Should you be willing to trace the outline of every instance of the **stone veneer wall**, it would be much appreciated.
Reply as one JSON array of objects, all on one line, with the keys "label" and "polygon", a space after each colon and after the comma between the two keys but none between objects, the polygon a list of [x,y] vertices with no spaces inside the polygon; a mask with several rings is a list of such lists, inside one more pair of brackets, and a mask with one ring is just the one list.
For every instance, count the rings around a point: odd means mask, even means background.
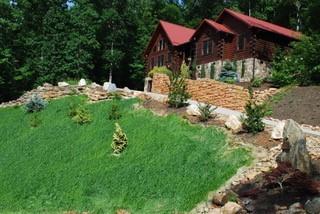
[{"label": "stone veneer wall", "polygon": [[[240,60],[235,61],[230,63],[235,63],[237,70],[238,75],[240,82],[250,82],[253,76],[253,64],[255,60],[255,77],[260,78],[265,78],[269,76],[270,71],[270,67],[268,62],[262,60],[250,58],[242,60]],[[219,75],[222,69],[222,64],[225,64],[226,61],[219,60],[219,61],[212,62],[200,65],[197,66],[197,71],[200,75],[201,69],[201,67],[204,66],[206,75],[206,78],[210,78],[210,69],[212,64],[214,63],[215,69],[215,79],[219,79]],[[242,76],[242,67],[244,64],[244,73]]]},{"label": "stone veneer wall", "polygon": [[[200,79],[198,80],[187,80],[188,91],[193,99],[200,102],[208,103],[213,105],[227,108],[240,111],[244,111],[245,104],[249,98],[249,94],[247,90],[240,86],[233,85],[219,82],[214,80],[206,79]],[[152,85],[152,92],[157,93],[163,94],[167,94],[169,90],[168,89],[169,77],[163,74],[155,74],[153,78]]]}]

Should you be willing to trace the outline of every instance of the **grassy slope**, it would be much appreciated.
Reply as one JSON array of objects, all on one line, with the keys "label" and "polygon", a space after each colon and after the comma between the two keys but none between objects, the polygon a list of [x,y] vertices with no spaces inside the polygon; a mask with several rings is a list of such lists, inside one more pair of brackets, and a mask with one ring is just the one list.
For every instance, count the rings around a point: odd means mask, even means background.
[{"label": "grassy slope", "polygon": [[131,100],[121,101],[121,108],[124,116],[120,119],[120,124],[128,136],[129,142],[127,149],[122,156],[118,158],[111,155],[112,151],[110,147],[114,125],[112,121],[107,120],[107,113],[110,108],[110,102],[105,102],[88,106],[93,114],[93,121],[90,125],[78,126],[67,116],[69,101],[78,97],[62,99],[50,102],[49,106],[39,115],[43,123],[37,128],[31,128],[29,124],[30,116],[18,108],[0,109],[0,211],[5,212],[23,211],[28,212],[59,212],[68,210],[89,211],[108,213],[113,213],[118,208],[124,208],[130,210],[134,213],[171,213],[176,210],[185,211],[192,209],[197,203],[206,198],[207,192],[217,188],[233,174],[241,166],[249,162],[247,152],[242,149],[230,150],[226,144],[225,134],[213,128],[203,128],[199,126],[192,126],[176,116],[158,117],[147,111],[133,111],[130,105],[137,101]]}]

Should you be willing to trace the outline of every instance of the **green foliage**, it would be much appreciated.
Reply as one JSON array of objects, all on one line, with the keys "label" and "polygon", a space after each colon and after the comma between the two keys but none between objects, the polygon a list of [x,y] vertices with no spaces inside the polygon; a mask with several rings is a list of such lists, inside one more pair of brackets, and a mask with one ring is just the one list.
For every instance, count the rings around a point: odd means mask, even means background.
[{"label": "green foliage", "polygon": [[246,67],[245,62],[245,60],[242,60],[241,73],[241,78],[243,78],[245,74]]},{"label": "green foliage", "polygon": [[36,114],[32,114],[30,118],[30,126],[33,128],[35,128],[41,125],[41,119],[40,119],[38,114],[34,113]]},{"label": "green foliage", "polygon": [[210,68],[210,79],[215,79],[215,75],[216,71],[215,68],[215,64],[213,63],[211,63]]},{"label": "green foliage", "polygon": [[198,109],[200,113],[200,114],[199,118],[201,122],[205,122],[212,118],[214,118],[218,115],[214,114],[214,112],[217,108],[218,107],[214,107],[209,104],[198,104]]},{"label": "green foliage", "polygon": [[109,94],[109,96],[112,100],[117,101],[121,100],[122,98],[121,94],[118,92],[113,92]]},{"label": "green foliage", "polygon": [[227,71],[235,71],[236,70],[234,64],[229,61],[226,61],[223,66],[223,69]]},{"label": "green foliage", "polygon": [[265,126],[262,120],[263,120],[263,116],[264,118],[266,114],[266,105],[264,104],[258,104],[254,101],[253,96],[251,91],[250,94],[250,98],[247,103],[245,107],[245,111],[246,117],[243,117],[241,118],[243,126],[248,132],[253,133],[255,134],[264,130]]},{"label": "green foliage", "polygon": [[118,155],[123,152],[126,147],[127,147],[128,141],[126,134],[123,131],[118,123],[115,123],[115,132],[114,132],[111,146],[115,155]]},{"label": "green foliage", "polygon": [[186,102],[190,97],[189,93],[187,91],[187,84],[185,78],[181,76],[177,75],[171,75],[170,78],[169,90],[168,101],[170,107],[178,108],[186,105]]},{"label": "green foliage", "polygon": [[80,102],[72,102],[69,106],[69,115],[74,122],[78,124],[83,125],[87,123],[90,123],[92,119],[91,118],[91,114],[88,108],[85,107],[85,104],[81,103],[84,101]]},{"label": "green foliage", "polygon": [[183,61],[183,62],[180,69],[181,75],[182,77],[187,79],[190,78],[190,70],[188,65]]},{"label": "green foliage", "polygon": [[[119,105],[123,114],[120,124],[129,139],[129,145],[118,159],[111,155],[113,151],[110,146],[114,130],[114,124],[104,117],[106,109],[111,107],[112,102],[108,101],[91,104],[87,106],[92,113],[92,123],[82,126],[72,123],[68,117],[68,104],[75,98],[69,97],[57,100],[53,100],[47,108],[41,113],[42,125],[34,129],[27,128],[30,122],[21,108],[0,108],[0,155],[1,159],[0,174],[0,201],[1,213],[59,213],[71,209],[77,212],[89,211],[93,213],[101,213],[114,214],[119,207],[124,208],[132,213],[183,213],[192,210],[204,197],[210,191],[216,190],[235,174],[240,167],[250,163],[250,159],[248,151],[238,148],[233,148],[228,145],[226,135],[220,130],[214,127],[204,127],[187,123],[177,116],[160,117],[147,110],[138,110],[132,111],[132,106],[137,100],[121,100]],[[183,171],[179,168],[183,162]]]},{"label": "green foliage", "polygon": [[122,116],[120,112],[120,108],[118,104],[117,103],[113,103],[110,110],[108,114],[108,119],[111,120],[119,120],[121,117]]},{"label": "green foliage", "polygon": [[254,78],[252,82],[251,81],[251,86],[257,88],[261,86],[263,82],[263,79],[259,78]]},{"label": "green foliage", "polygon": [[315,35],[312,37],[304,37],[301,42],[297,42],[292,44],[292,49],[286,54],[278,53],[272,65],[272,73],[271,78],[273,83],[277,86],[283,86],[293,84],[305,85],[316,84],[320,84],[320,63],[318,57],[320,54],[320,35]]},{"label": "green foliage", "polygon": [[235,84],[236,82],[237,81],[233,78],[231,77],[227,77],[222,81],[229,84]]},{"label": "green foliage", "polygon": [[205,78],[206,76],[205,65],[201,65],[200,76],[200,78]]},{"label": "green foliage", "polygon": [[163,66],[161,67],[154,67],[148,74],[148,76],[152,78],[154,74],[158,73],[162,74],[166,74],[166,75],[170,76],[172,75],[172,71],[167,68],[168,67]]},{"label": "green foliage", "polygon": [[29,100],[28,100],[24,106],[24,110],[25,108],[26,112],[31,113],[38,112],[42,110],[48,105],[47,101],[43,100],[41,96],[37,94],[33,94]]}]

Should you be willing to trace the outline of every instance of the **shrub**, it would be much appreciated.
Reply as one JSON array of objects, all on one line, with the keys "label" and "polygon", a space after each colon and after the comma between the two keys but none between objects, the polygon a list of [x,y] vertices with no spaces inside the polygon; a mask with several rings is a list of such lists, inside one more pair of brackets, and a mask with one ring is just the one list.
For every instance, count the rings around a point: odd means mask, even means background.
[{"label": "shrub", "polygon": [[320,65],[319,61],[320,49],[320,35],[315,34],[311,37],[304,37],[301,41],[291,43],[292,49],[286,52],[282,52],[278,51],[274,60],[272,64],[272,71],[271,78],[273,83],[277,86],[283,86],[293,84],[307,85],[320,83]]},{"label": "shrub", "polygon": [[244,117],[241,118],[243,126],[248,132],[253,133],[255,134],[264,130],[265,126],[262,120],[263,118],[266,114],[266,108],[265,104],[258,104],[254,101],[251,89],[250,92],[250,98],[245,107],[245,111],[246,115],[245,119]]},{"label": "shrub", "polygon": [[69,115],[72,119],[75,122],[81,125],[91,122],[91,115],[88,109],[82,104],[74,104],[74,103],[70,105]]},{"label": "shrub", "polygon": [[200,78],[205,78],[206,77],[205,66],[203,65],[202,64],[200,74]]},{"label": "shrub", "polygon": [[119,120],[121,117],[120,109],[118,104],[114,103],[113,103],[111,107],[110,111],[108,115],[108,119],[111,120]]},{"label": "shrub", "polygon": [[188,65],[187,67],[187,65],[183,60],[183,62],[180,68],[181,74],[182,77],[186,78],[190,78],[190,70]]},{"label": "shrub", "polygon": [[215,72],[216,74],[215,69],[215,65],[213,62],[210,66],[210,79],[215,79]]},{"label": "shrub", "polygon": [[190,97],[189,93],[187,91],[187,85],[184,77],[182,77],[178,75],[171,75],[170,78],[169,90],[168,101],[170,107],[173,107],[178,108],[184,106],[185,106],[186,102]]},{"label": "shrub", "polygon": [[173,75],[172,74],[172,71],[167,68],[168,67],[163,66],[161,67],[154,67],[148,74],[148,76],[152,78],[155,73],[159,73],[168,75],[169,76]]},{"label": "shrub", "polygon": [[32,96],[27,102],[24,107],[25,107],[25,110],[29,113],[38,112],[42,110],[46,107],[48,103],[43,99],[42,98],[42,97],[37,94],[33,94]]},{"label": "shrub", "polygon": [[254,78],[251,84],[252,87],[256,87],[257,88],[261,86],[263,82],[263,79],[259,78]]},{"label": "shrub", "polygon": [[226,83],[233,84],[238,81],[238,76],[236,71],[234,67],[231,62],[227,61],[224,65],[222,71],[219,75],[219,81],[225,82]]},{"label": "shrub", "polygon": [[207,104],[201,105],[203,104],[198,104],[198,109],[200,113],[200,114],[199,118],[201,122],[205,122],[212,118],[215,118],[216,116],[216,114],[212,113],[218,108],[216,107],[212,107],[211,105]]},{"label": "shrub", "polygon": [[115,123],[115,127],[116,127],[115,131],[113,135],[113,138],[111,146],[115,155],[118,155],[123,152],[123,150],[127,147],[128,141],[126,134],[123,131],[118,123]]},{"label": "shrub", "polygon": [[109,94],[109,98],[114,99],[112,100],[118,101],[122,99],[121,93],[120,95],[118,92],[113,92]]},{"label": "shrub", "polygon": [[39,114],[32,114],[32,116],[30,118],[30,126],[34,128],[38,127],[41,123],[41,121],[38,115]]}]

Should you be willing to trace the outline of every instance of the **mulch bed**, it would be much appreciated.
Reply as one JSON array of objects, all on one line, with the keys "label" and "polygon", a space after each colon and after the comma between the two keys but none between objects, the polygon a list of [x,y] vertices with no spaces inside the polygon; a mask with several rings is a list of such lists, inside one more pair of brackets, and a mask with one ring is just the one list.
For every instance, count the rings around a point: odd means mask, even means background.
[{"label": "mulch bed", "polygon": [[273,110],[272,117],[283,120],[288,119],[292,119],[296,121],[301,124],[306,124],[316,126],[320,126],[320,86],[311,86],[307,87],[297,87],[288,92],[282,100],[273,106]]}]

